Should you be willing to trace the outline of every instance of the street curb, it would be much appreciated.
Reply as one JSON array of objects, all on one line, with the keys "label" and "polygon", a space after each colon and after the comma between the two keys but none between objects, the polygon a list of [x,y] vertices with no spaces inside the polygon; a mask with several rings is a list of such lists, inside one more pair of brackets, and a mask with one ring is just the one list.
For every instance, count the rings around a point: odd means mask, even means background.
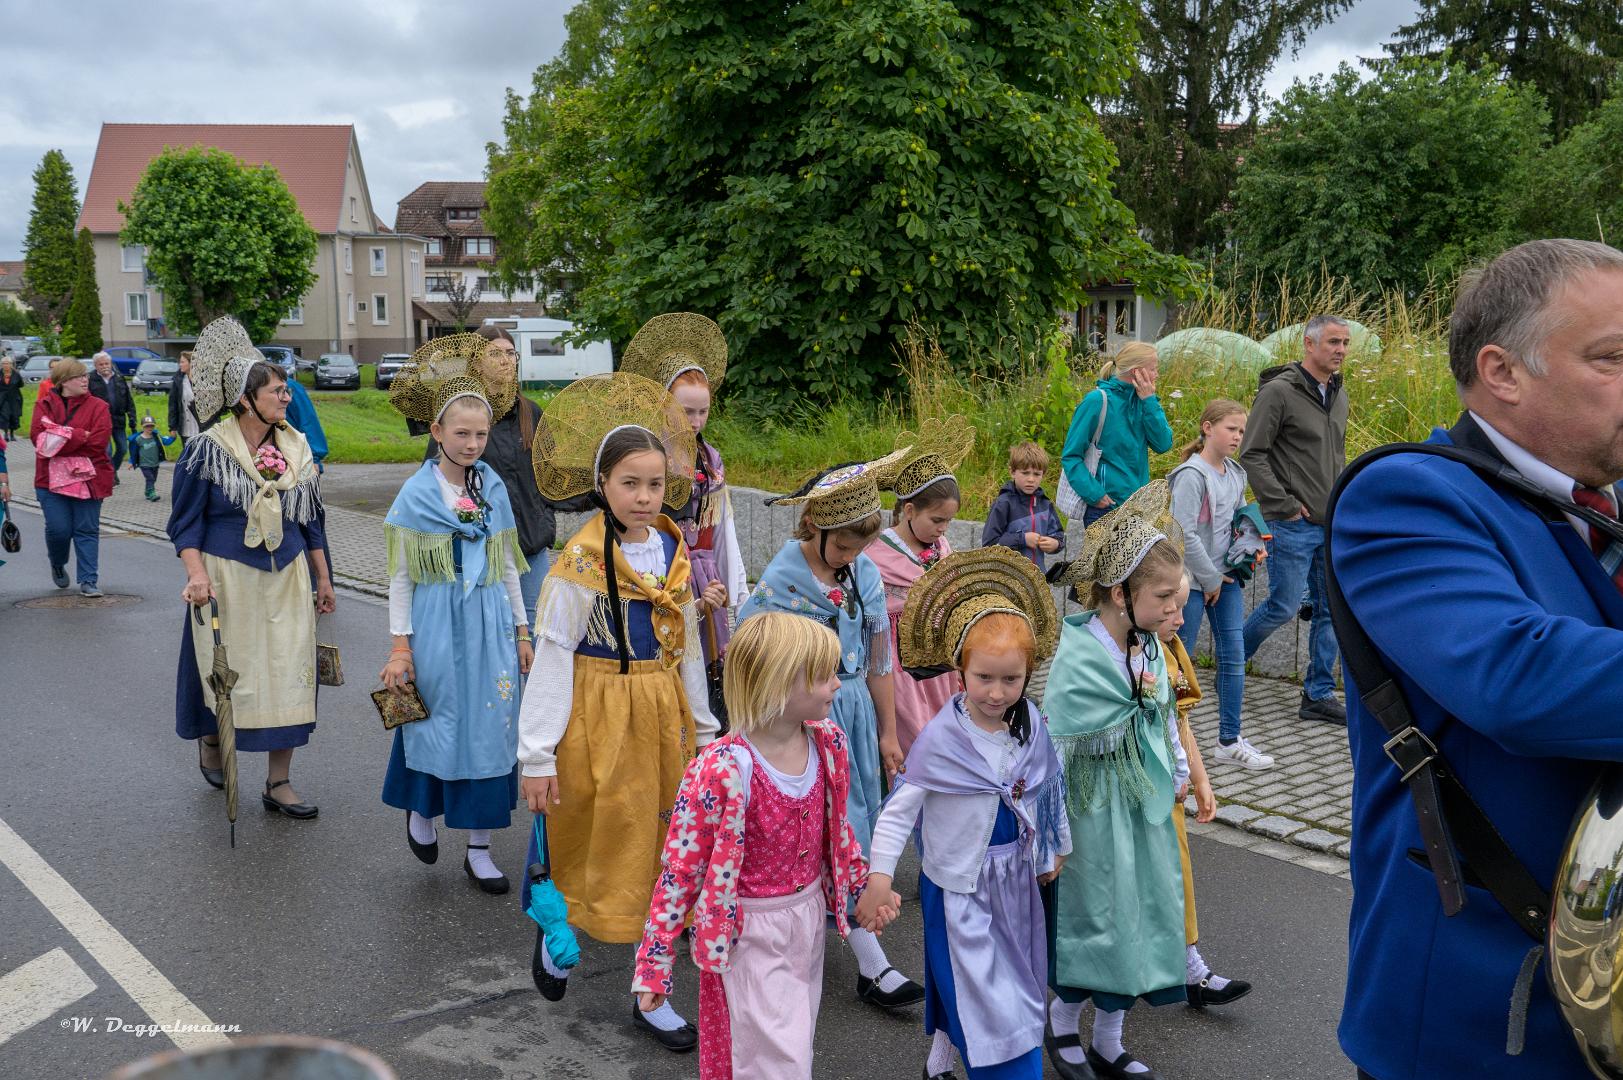
[{"label": "street curb", "polygon": [[[1251,834],[1267,840],[1285,843],[1318,854],[1348,859],[1350,855],[1350,838],[1289,816],[1261,811],[1236,802],[1220,804],[1214,821],[1236,831]],[[1190,812],[1195,811],[1192,796],[1185,804]]]}]

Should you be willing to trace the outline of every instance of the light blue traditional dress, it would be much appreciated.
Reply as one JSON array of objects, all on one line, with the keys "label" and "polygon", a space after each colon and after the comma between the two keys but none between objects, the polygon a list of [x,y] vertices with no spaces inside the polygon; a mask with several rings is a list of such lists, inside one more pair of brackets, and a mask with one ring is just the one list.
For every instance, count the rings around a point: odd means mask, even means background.
[{"label": "light blue traditional dress", "polygon": [[914,742],[876,828],[870,857],[872,872],[893,875],[915,821],[919,821],[920,897],[925,933],[926,1034],[944,1030],[968,1066],[969,1080],[1041,1080],[1048,955],[1043,910],[1036,878],[1072,849],[1060,768],[1046,723],[1033,704],[1026,700],[1028,732],[1023,745],[1006,729],[988,733],[974,724],[959,693],[939,711]]},{"label": "light blue traditional dress", "polygon": [[467,830],[506,828],[517,801],[517,752],[520,673],[515,629],[526,617],[518,576],[526,569],[505,485],[483,461],[473,465],[482,484],[482,508],[478,521],[464,522],[453,508],[463,494],[446,480],[435,461],[425,462],[400,490],[386,518],[392,634],[412,636],[416,686],[430,713],[426,719],[397,727],[382,793],[385,804],[433,819],[443,814],[448,828]]},{"label": "light blue traditional dress", "polygon": [[1180,854],[1172,812],[1176,755],[1167,719],[1175,705],[1163,656],[1133,658],[1141,689],[1136,694],[1128,679],[1126,657],[1091,610],[1065,618],[1044,701],[1053,740],[1063,767],[1074,852],[1054,884],[1045,888],[1050,948],[1050,985],[1060,999],[1073,1003],[1090,999],[1106,1012],[1128,1009],[1140,998],[1155,1006],[1186,1000],[1185,938]]},{"label": "light blue traditional dress", "polygon": [[870,674],[887,675],[891,670],[890,629],[880,571],[866,555],[861,554],[849,565],[853,585],[837,586],[840,604],[831,599],[832,588],[817,580],[805,559],[800,541],[790,540],[772,560],[739,613],[739,622],[764,611],[784,611],[819,621],[837,632],[841,644],[840,685],[829,716],[848,735],[851,777],[847,816],[866,855],[881,806],[880,767],[876,712],[866,681]]}]

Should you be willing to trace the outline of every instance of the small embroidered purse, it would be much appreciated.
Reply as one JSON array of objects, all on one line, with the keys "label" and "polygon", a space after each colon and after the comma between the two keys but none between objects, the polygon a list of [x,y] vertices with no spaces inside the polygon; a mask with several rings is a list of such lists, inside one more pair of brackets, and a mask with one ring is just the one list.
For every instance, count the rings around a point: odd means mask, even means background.
[{"label": "small embroidered purse", "polygon": [[316,672],[318,685],[336,687],[344,684],[340,653],[336,644],[320,642],[318,637],[316,648]]},{"label": "small embroidered purse", "polygon": [[426,719],[429,712],[414,683],[409,681],[397,689],[383,688],[372,691],[370,695],[386,730],[392,730],[405,724]]}]

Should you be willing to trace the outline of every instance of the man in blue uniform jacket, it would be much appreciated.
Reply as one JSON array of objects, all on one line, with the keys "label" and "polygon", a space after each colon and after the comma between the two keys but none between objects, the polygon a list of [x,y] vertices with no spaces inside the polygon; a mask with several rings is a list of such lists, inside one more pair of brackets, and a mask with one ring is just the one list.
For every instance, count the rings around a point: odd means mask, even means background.
[{"label": "man in blue uniform jacket", "polygon": [[[1623,761],[1623,595],[1592,550],[1587,523],[1553,512],[1541,513],[1459,463],[1408,453],[1374,463],[1348,483],[1332,519],[1333,565],[1349,607],[1400,684],[1415,718],[1542,888],[1551,886],[1574,813],[1605,762]],[[1507,1054],[1507,1022],[1519,970],[1533,943],[1465,870],[1467,904],[1456,917],[1445,916],[1425,857],[1412,799],[1382,747],[1388,735],[1349,686],[1349,728],[1354,770],[1350,965],[1339,1041],[1364,1078],[1388,1080],[1471,1076],[1472,1080],[1580,1080],[1589,1076],[1541,971],[1534,980],[1522,1055]],[[1552,240],[1521,244],[1463,281],[1450,324],[1449,359],[1466,412],[1452,430],[1431,437],[1496,457],[1548,492],[1591,505],[1603,494],[1616,514],[1616,483],[1623,474],[1623,252],[1590,241]]]}]

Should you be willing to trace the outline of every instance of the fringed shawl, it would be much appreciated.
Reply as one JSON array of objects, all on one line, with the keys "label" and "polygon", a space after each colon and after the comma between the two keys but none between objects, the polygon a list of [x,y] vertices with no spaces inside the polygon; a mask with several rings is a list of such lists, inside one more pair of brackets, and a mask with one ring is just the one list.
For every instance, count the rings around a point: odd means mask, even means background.
[{"label": "fringed shawl", "polygon": [[484,519],[479,522],[462,522],[444,502],[434,461],[427,461],[409,478],[396,497],[386,517],[387,571],[392,577],[403,565],[413,584],[449,583],[458,580],[456,543],[462,544],[461,568],[465,587],[492,585],[501,580],[505,567],[504,555],[510,552],[520,574],[529,568],[519,544],[516,525],[503,481],[486,463],[477,461],[473,467],[479,471],[485,503]]},{"label": "fringed shawl", "polygon": [[889,634],[890,625],[886,610],[884,588],[878,569],[866,555],[858,555],[849,568],[856,587],[854,601],[838,606],[832,603],[807,563],[799,540],[789,540],[770,563],[739,613],[739,622],[760,611],[779,610],[815,619],[832,628],[840,636],[842,657],[841,674],[875,673],[882,675],[890,672],[890,651],[887,637],[875,648],[873,638]]},{"label": "fringed shawl", "polygon": [[313,520],[321,513],[320,474],[304,436],[287,425],[274,429],[273,439],[289,465],[287,471],[273,482],[263,479],[253,465],[253,456],[235,416],[227,416],[188,443],[183,454],[190,470],[219,487],[228,501],[243,511],[247,519],[243,545],[273,551],[281,545],[283,518],[301,525]]},{"label": "fringed shawl", "polygon": [[1065,618],[1044,701],[1053,740],[1064,770],[1067,806],[1072,816],[1081,816],[1104,804],[1115,791],[1152,826],[1167,820],[1173,801],[1173,752],[1166,718],[1172,706],[1166,667],[1161,654],[1147,663],[1142,706],[1129,689],[1125,670],[1087,628],[1098,613],[1090,611]]},{"label": "fringed shawl", "polygon": [[[686,649],[687,628],[692,616],[691,563],[679,529],[670,518],[662,514],[648,527],[674,541],[674,551],[663,580],[651,579],[632,568],[620,543],[613,548],[622,626],[629,622],[629,606],[634,600],[650,604],[650,617],[659,647],[662,667],[671,668],[679,664]],[[585,640],[603,647],[616,648],[616,637],[607,603],[608,582],[603,551],[607,537],[605,516],[600,512],[589,519],[556,556],[544,587],[537,620],[545,634],[557,585],[572,585],[596,597],[585,630]],[[553,638],[570,636],[568,627],[547,635]],[[560,609],[564,622],[574,622]],[[564,606],[561,596],[555,603]]]}]

